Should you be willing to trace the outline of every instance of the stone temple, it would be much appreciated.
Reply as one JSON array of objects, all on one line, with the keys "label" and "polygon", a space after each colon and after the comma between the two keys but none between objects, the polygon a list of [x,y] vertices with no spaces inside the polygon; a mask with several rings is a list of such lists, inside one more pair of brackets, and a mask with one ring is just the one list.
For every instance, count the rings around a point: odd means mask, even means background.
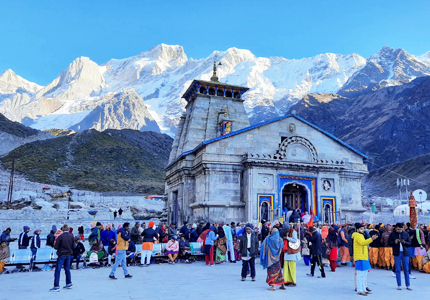
[{"label": "stone temple", "polygon": [[166,167],[166,192],[168,196],[169,222],[227,221],[259,223],[263,218],[268,221],[281,218],[286,207],[296,208],[313,213],[320,220],[330,222],[356,219],[364,211],[361,199],[361,178],[367,174],[366,156],[322,129],[296,115],[286,115],[272,120],[250,125],[243,103],[243,96],[249,88],[220,83],[216,75],[216,68],[214,64],[214,73],[210,81],[194,80],[182,97],[187,101],[186,111],[180,120],[170,155],[169,163]]}]

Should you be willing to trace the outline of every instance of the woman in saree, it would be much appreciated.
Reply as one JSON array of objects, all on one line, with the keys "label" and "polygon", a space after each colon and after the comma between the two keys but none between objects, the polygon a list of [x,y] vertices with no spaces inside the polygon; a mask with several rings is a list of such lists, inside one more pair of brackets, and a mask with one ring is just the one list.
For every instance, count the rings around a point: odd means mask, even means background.
[{"label": "woman in saree", "polygon": [[223,223],[220,223],[218,229],[218,234],[219,238],[215,241],[216,250],[215,255],[215,263],[218,264],[222,264],[226,262],[226,253],[227,249],[226,247],[227,239],[225,235],[225,233],[223,229]]},{"label": "woman in saree", "polygon": [[261,247],[260,262],[263,266],[263,270],[267,268],[267,277],[266,281],[270,286],[269,291],[276,291],[276,286],[281,285],[280,289],[286,290],[284,278],[282,273],[281,262],[281,255],[284,244],[282,239],[277,228],[273,228],[270,235],[264,240]]}]

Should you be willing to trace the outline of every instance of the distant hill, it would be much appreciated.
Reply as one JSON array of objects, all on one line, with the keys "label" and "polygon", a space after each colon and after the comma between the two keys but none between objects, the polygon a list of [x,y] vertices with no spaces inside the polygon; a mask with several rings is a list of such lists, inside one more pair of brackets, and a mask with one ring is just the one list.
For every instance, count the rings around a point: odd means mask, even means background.
[{"label": "distant hill", "polygon": [[12,157],[16,157],[15,164],[16,171],[20,172],[26,176],[28,180],[50,184],[71,186],[77,189],[97,191],[116,191],[154,193],[164,193],[164,172],[163,167],[167,164],[170,150],[173,139],[167,135],[151,132],[142,132],[134,130],[108,130],[101,132],[94,130],[88,130],[82,132],[47,140],[29,143],[15,149],[1,159],[1,162],[5,168],[10,168]]},{"label": "distant hill", "polygon": [[[403,162],[389,165],[370,172],[364,179],[362,183],[363,193],[364,196],[371,196],[378,195],[376,196],[397,197],[399,194],[399,190],[396,185],[397,178],[404,178],[400,175],[406,174],[410,180],[410,190],[422,189],[430,193],[430,153],[428,153],[408,160]],[[403,186],[402,192],[404,195],[405,189]]]},{"label": "distant hill", "polygon": [[3,155],[15,148],[26,143],[35,141],[37,140],[53,138],[54,136],[48,132],[42,132],[38,130],[25,126],[17,122],[14,122],[5,117],[4,115],[0,114],[0,155]]},{"label": "distant hill", "polygon": [[309,121],[332,133],[337,137],[369,156],[369,169],[373,170],[383,166],[404,161],[430,152],[430,77],[421,77],[400,86],[394,86],[382,88],[373,92],[363,92],[360,96],[353,98],[330,94],[309,94],[292,107],[290,111],[295,113]]}]

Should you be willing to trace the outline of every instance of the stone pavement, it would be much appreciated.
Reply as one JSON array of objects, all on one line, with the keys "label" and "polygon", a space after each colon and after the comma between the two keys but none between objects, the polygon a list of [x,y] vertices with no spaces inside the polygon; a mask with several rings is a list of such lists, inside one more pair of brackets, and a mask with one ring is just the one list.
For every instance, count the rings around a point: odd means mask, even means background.
[{"label": "stone pavement", "polygon": [[[240,282],[241,263],[218,265],[214,267],[210,267],[201,262],[171,265],[166,264],[152,265],[147,268],[129,267],[129,271],[134,277],[129,280],[124,278],[122,269],[118,269],[116,273],[117,281],[107,279],[111,268],[89,269],[79,271],[71,270],[74,289],[57,292],[48,292],[53,285],[53,271],[7,274],[0,275],[0,299],[16,300],[27,299],[35,300],[40,299],[89,299],[93,300],[100,299],[106,300],[111,299],[185,299],[189,300],[200,299],[232,299],[236,300],[245,299],[285,299],[292,297],[311,300],[318,299],[325,300],[362,298],[354,293],[354,285],[353,281],[354,271],[352,267],[346,267],[338,268],[335,273],[329,271],[325,279],[315,277],[311,278],[305,275],[310,269],[299,260],[297,270],[297,287],[289,287],[285,290],[267,291],[268,286],[265,282],[266,272],[258,263],[256,282],[251,282],[250,277],[244,282]],[[380,270],[371,270],[368,277],[368,285],[374,292],[367,298],[380,299],[400,300],[411,299],[428,299],[430,294],[430,275],[413,272],[417,279],[411,279],[412,291],[403,290],[397,292],[395,279],[390,271]],[[62,270],[61,279],[61,286],[65,285],[65,276]]]}]

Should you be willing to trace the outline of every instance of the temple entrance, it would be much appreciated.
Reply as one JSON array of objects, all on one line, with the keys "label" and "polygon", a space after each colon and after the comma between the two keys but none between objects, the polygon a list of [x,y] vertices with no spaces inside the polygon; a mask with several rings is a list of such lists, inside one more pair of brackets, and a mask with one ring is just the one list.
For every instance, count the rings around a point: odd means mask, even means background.
[{"label": "temple entrance", "polygon": [[308,204],[308,193],[305,187],[297,184],[296,183],[292,183],[292,184],[285,185],[282,191],[282,204],[283,208],[285,207],[295,209],[299,208],[302,212],[307,211],[309,211]]}]

